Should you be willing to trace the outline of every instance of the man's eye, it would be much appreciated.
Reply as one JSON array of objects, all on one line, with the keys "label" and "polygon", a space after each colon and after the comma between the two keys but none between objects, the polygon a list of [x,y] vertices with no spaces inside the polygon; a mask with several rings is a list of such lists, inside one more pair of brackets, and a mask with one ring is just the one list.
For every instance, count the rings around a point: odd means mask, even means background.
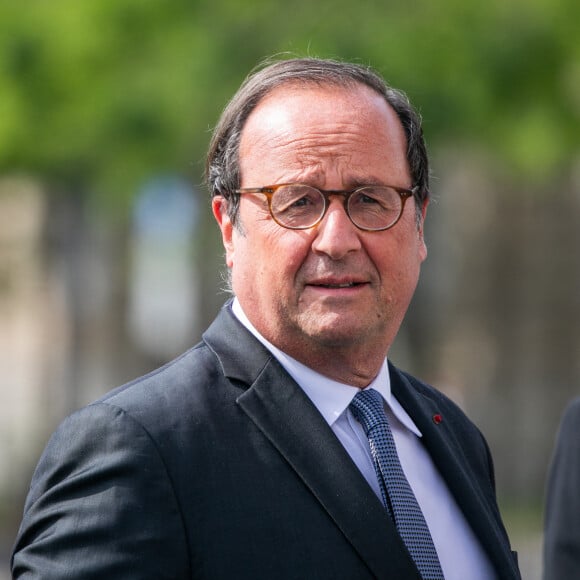
[{"label": "man's eye", "polygon": [[381,202],[380,201],[370,196],[365,194],[361,194],[359,198],[360,203],[371,204],[378,204]]},{"label": "man's eye", "polygon": [[311,198],[307,196],[303,196],[303,197],[297,199],[291,203],[292,208],[293,207],[303,207],[314,204]]}]

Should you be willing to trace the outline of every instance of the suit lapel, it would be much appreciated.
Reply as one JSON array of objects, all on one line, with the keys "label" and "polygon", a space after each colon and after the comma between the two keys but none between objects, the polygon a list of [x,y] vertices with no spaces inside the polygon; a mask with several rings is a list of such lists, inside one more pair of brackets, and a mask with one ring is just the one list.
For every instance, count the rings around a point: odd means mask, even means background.
[{"label": "suit lapel", "polygon": [[250,386],[235,401],[293,469],[318,501],[377,578],[419,578],[417,571],[385,510],[332,431],[309,399],[265,348],[247,332],[226,308],[203,337],[219,358],[225,373],[230,378],[246,382]]},{"label": "suit lapel", "polygon": [[397,369],[391,365],[390,369],[392,392],[413,419],[423,435],[423,442],[466,518],[497,570],[505,572],[508,578],[515,577],[513,561],[509,552],[506,548],[507,539],[499,517],[494,505],[486,495],[475,475],[468,471],[469,462],[464,455],[463,447],[457,441],[455,429],[444,416],[440,422],[433,420],[441,411],[435,400],[429,398],[419,393]]}]

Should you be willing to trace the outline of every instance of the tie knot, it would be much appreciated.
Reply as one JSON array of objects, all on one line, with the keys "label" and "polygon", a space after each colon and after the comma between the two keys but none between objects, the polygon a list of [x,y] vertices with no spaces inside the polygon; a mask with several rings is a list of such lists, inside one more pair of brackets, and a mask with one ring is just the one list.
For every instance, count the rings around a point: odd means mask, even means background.
[{"label": "tie knot", "polygon": [[355,417],[363,427],[366,435],[375,427],[382,423],[388,423],[384,409],[384,404],[382,395],[377,391],[373,389],[368,389],[363,391],[359,391],[352,400],[349,406],[352,412]]}]

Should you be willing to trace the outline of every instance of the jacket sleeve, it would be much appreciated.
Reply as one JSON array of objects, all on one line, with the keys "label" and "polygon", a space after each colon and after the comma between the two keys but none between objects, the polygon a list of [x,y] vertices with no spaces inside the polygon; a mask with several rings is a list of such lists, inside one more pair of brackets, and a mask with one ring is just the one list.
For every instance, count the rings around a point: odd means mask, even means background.
[{"label": "jacket sleeve", "polygon": [[65,420],[48,443],[35,472],[25,506],[23,520],[16,541],[11,563],[14,580],[117,579],[146,579],[183,578],[191,576],[184,530],[178,503],[157,446],[145,429],[121,409],[107,404],[96,404],[83,409]]},{"label": "jacket sleeve", "polygon": [[567,409],[562,420],[553,456],[548,479],[545,513],[544,558],[544,580],[554,580],[577,577],[580,565],[580,402],[578,398]]}]

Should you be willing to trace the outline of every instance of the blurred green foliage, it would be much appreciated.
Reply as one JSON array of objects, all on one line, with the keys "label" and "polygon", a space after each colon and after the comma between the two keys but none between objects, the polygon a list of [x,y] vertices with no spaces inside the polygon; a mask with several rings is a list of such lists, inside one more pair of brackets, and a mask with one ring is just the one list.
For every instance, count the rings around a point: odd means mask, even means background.
[{"label": "blurred green foliage", "polygon": [[520,182],[546,181],[572,165],[580,147],[580,4],[575,0],[487,0],[483,2],[416,0],[295,0],[291,2],[261,0],[30,0],[0,2],[0,172],[29,172],[56,189],[90,190],[118,202],[126,201],[142,180],[162,171],[188,172],[199,181],[209,133],[225,103],[249,71],[264,58],[277,52],[355,60],[376,67],[394,86],[404,89],[422,112],[429,143],[453,141],[472,143],[489,151]]}]

